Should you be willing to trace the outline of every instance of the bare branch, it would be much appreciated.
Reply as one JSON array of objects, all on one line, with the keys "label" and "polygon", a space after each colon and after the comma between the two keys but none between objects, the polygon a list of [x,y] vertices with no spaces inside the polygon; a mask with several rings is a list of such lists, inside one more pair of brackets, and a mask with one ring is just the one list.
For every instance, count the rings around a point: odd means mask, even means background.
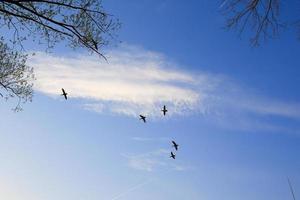
[{"label": "bare branch", "polygon": [[223,5],[222,11],[224,15],[228,17],[226,27],[229,29],[234,29],[238,30],[240,36],[244,32],[246,28],[250,31],[255,33],[250,40],[253,45],[256,46],[260,44],[261,40],[266,40],[273,37],[278,36],[279,28],[283,26],[279,21],[279,0],[226,0]]},{"label": "bare branch", "polygon": [[[19,21],[18,26],[14,22],[14,30],[25,27],[31,33],[26,36],[39,35],[45,39],[50,47],[60,40],[68,39],[70,47],[84,47],[96,53],[105,58],[103,54],[100,51],[102,46],[108,44],[109,40],[114,39],[114,32],[120,27],[120,23],[111,15],[105,13],[102,9],[100,0],[85,0],[81,1],[71,0],[59,0],[55,1],[39,0],[2,0],[0,3],[0,10],[4,15],[2,20],[4,24],[12,23],[14,19]],[[20,36],[16,38],[21,38]]]}]

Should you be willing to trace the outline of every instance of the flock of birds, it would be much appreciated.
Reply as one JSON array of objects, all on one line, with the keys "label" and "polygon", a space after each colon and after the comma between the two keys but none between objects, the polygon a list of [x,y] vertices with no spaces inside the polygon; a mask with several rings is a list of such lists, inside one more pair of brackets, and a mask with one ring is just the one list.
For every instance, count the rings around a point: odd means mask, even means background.
[{"label": "flock of birds", "polygon": [[[162,111],[164,116],[165,116],[168,111],[166,107],[166,105],[164,105],[162,110],[160,111]],[[172,141],[173,146],[177,152],[178,149],[178,145],[179,146],[175,141]],[[142,120],[145,124],[146,122],[146,116],[142,115],[138,115],[140,116],[140,120]],[[176,154],[173,153],[173,151],[171,151],[170,155],[171,153],[170,158],[176,159],[174,158],[176,158]]]},{"label": "flock of birds", "polygon": [[[60,95],[64,96],[65,100],[69,99],[68,98],[67,95],[69,94],[67,93],[66,92],[62,87],[62,94]],[[171,146],[174,147],[177,152],[179,146],[175,141],[171,141],[173,145]],[[160,111],[162,111],[164,116],[165,116],[168,111],[166,107],[166,105],[164,105],[162,110]],[[142,120],[145,124],[146,122],[146,116],[142,115],[138,115],[140,116],[140,120]],[[171,158],[175,159],[176,157],[176,153],[175,155],[173,151],[171,151],[170,155],[170,159]]]},{"label": "flock of birds", "polygon": [[[290,190],[292,194],[293,200],[296,200],[294,193],[294,191],[291,183],[289,179],[288,178],[288,182],[290,189]],[[67,95],[68,95],[64,89],[62,87],[62,94],[60,95],[64,96],[65,100],[69,99],[68,98]],[[175,141],[171,141],[173,145],[171,146],[174,147],[177,152],[179,146]],[[165,116],[168,111],[165,105],[164,105],[162,110],[160,111],[162,111],[164,116]],[[146,116],[142,115],[138,115],[140,116],[140,120],[142,120],[145,124],[146,122]],[[174,158],[176,158],[176,154],[172,153],[174,152],[172,150],[170,154],[170,158],[176,159]]]}]

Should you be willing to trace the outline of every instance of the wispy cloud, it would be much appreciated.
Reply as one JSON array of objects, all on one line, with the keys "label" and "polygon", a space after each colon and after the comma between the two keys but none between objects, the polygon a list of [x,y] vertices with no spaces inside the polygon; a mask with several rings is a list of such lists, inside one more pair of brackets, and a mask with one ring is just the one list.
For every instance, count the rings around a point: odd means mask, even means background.
[{"label": "wispy cloud", "polygon": [[148,180],[147,180],[131,187],[127,190],[121,193],[120,193],[112,198],[111,200],[116,200],[128,195],[129,194],[132,192],[134,192],[134,191],[139,189],[152,182],[154,180],[150,179]]},{"label": "wispy cloud", "polygon": [[128,166],[134,169],[138,170],[151,172],[157,170],[163,169],[180,171],[184,171],[192,168],[178,161],[175,163],[170,162],[170,150],[166,149],[157,149],[157,150],[149,152],[142,154],[127,155],[123,154],[124,157],[128,159]]},{"label": "wispy cloud", "polygon": [[37,52],[36,55],[29,60],[30,65],[35,66],[35,70],[37,79],[35,88],[42,93],[53,96],[57,96],[63,86],[69,93],[70,98],[84,99],[88,101],[83,107],[89,110],[93,110],[97,112],[108,111],[122,114],[135,116],[141,112],[154,116],[163,104],[167,104],[171,108],[169,114],[182,113],[193,109],[199,105],[204,99],[203,93],[194,90],[193,87],[202,82],[204,82],[206,77],[195,77],[176,69],[172,69],[171,64],[162,55],[131,47],[125,49],[112,51],[107,54],[109,64],[94,56],[86,56],[64,57]]},{"label": "wispy cloud", "polygon": [[160,142],[158,141],[164,142],[169,141],[172,139],[165,137],[152,138],[148,137],[132,137],[131,139],[135,141],[144,142]]},{"label": "wispy cloud", "polygon": [[[239,84],[222,75],[211,74],[199,71],[195,72],[184,71],[185,67],[172,62],[160,53],[150,51],[140,48],[127,45],[110,51],[106,54],[109,62],[109,64],[95,56],[84,55],[70,56],[65,56],[51,55],[39,52],[29,60],[29,64],[35,67],[37,80],[35,86],[36,90],[47,95],[58,98],[60,90],[63,86],[68,91],[70,99],[82,99],[84,109],[101,113],[114,113],[136,117],[138,114],[143,113],[150,117],[156,118],[161,116],[160,109],[165,103],[169,109],[168,116],[179,115],[184,115],[194,113],[199,113],[208,118],[214,118],[221,121],[221,124],[231,123],[237,119],[241,121],[242,127],[247,127],[247,123],[256,117],[267,117],[271,116],[280,117],[299,121],[300,117],[300,104],[293,102],[287,102],[269,97],[257,95],[246,88],[239,87]],[[276,128],[273,124],[257,124],[257,127],[271,127]]]}]

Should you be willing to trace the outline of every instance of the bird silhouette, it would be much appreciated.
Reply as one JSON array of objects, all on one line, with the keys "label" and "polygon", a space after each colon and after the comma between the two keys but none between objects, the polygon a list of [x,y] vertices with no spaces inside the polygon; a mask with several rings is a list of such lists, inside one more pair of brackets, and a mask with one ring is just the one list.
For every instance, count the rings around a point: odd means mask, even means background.
[{"label": "bird silhouette", "polygon": [[162,110],[160,111],[162,111],[164,116],[165,116],[168,111],[166,108],[166,106],[164,105]]},{"label": "bird silhouette", "polygon": [[171,153],[170,159],[171,158],[175,159],[176,155],[172,152]]},{"label": "bird silhouette", "polygon": [[175,141],[172,141],[173,146],[177,152],[178,149],[178,145],[179,146]]},{"label": "bird silhouette", "polygon": [[146,123],[146,117],[142,115],[138,115],[140,116],[140,120],[143,120],[144,123]]},{"label": "bird silhouette", "polygon": [[64,96],[64,97],[67,101],[67,94],[63,88],[62,89],[62,94],[60,95]]}]

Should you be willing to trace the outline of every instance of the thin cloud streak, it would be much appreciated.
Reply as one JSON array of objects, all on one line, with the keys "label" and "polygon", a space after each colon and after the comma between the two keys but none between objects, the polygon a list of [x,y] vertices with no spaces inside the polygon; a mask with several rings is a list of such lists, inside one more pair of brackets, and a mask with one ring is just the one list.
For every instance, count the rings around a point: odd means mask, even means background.
[{"label": "thin cloud streak", "polygon": [[170,150],[168,149],[158,149],[153,151],[142,154],[137,154],[129,155],[123,154],[123,158],[124,156],[128,161],[128,166],[133,169],[141,171],[151,172],[162,169],[180,171],[185,171],[193,168],[191,167],[178,161],[176,163],[170,162],[169,158],[170,154]]},{"label": "thin cloud streak", "polygon": [[172,139],[165,137],[152,138],[148,137],[132,137],[131,139],[138,142],[164,142],[169,141]]},{"label": "thin cloud streak", "polygon": [[116,200],[128,195],[129,194],[134,191],[141,188],[150,183],[154,180],[150,179],[149,179],[130,188],[124,192],[121,193],[112,198],[111,200]]}]

